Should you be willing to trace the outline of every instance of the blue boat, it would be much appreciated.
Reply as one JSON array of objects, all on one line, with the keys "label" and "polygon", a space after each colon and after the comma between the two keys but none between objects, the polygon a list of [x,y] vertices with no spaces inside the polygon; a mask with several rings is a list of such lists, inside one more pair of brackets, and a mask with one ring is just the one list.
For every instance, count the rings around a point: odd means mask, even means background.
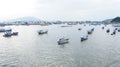
[{"label": "blue boat", "polygon": [[14,36],[19,34],[17,33],[19,32],[13,32],[12,35],[14,35]]},{"label": "blue boat", "polygon": [[5,32],[12,32],[12,29],[6,29]]}]

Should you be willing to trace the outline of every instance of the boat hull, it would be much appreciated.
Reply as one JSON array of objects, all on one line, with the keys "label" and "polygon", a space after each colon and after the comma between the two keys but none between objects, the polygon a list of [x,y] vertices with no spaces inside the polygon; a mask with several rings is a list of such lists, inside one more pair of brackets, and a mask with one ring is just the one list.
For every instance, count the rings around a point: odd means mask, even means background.
[{"label": "boat hull", "polygon": [[59,45],[69,43],[69,40],[68,42],[69,39],[60,39],[58,42]]},{"label": "boat hull", "polygon": [[14,35],[14,36],[19,34],[17,33],[19,32],[13,32],[12,35]]}]

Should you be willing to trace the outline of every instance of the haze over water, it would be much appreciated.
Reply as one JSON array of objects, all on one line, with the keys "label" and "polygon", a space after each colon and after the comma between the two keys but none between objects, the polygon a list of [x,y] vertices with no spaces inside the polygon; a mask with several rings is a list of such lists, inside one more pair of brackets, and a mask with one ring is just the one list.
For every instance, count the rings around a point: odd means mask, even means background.
[{"label": "haze over water", "polygon": [[[80,25],[74,25],[71,27],[61,27],[61,25],[40,26],[38,25],[32,25],[30,26],[10,26],[14,31],[18,31],[19,33],[19,35],[17,36],[13,36],[9,38],[5,38],[3,37],[3,33],[0,33],[0,66],[3,67],[119,67],[120,65],[120,36],[119,38],[120,34],[118,31],[116,34],[116,35],[111,36],[110,33],[106,33],[106,29],[110,28],[112,30],[115,28],[110,25],[109,25],[103,30],[101,27],[103,26],[92,26],[86,25],[88,26]],[[87,30],[94,27],[95,29],[93,33],[94,34],[89,35],[87,40],[83,42],[80,41],[80,37],[85,34],[86,34],[86,30]],[[62,37],[66,37],[70,38],[70,40],[68,44],[60,45],[57,44],[58,39]],[[38,35],[37,31],[41,29],[48,29],[48,34],[40,35]],[[81,32],[80,30],[79,32],[78,28],[82,28]]]}]

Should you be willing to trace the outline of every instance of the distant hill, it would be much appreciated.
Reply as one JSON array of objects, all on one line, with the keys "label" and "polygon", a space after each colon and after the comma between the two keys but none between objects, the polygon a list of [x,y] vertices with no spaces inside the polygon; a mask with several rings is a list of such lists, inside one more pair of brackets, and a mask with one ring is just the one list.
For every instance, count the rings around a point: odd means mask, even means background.
[{"label": "distant hill", "polygon": [[112,19],[108,19],[101,22],[107,23],[111,23]]},{"label": "distant hill", "polygon": [[31,22],[40,21],[40,19],[39,18],[31,17],[23,17],[21,18],[13,19],[8,21],[8,22],[12,22],[21,21],[30,22],[33,21]]},{"label": "distant hill", "polygon": [[6,24],[38,24],[43,21],[38,18],[32,17],[21,17],[23,18],[19,18],[10,20],[3,22]]},{"label": "distant hill", "polygon": [[120,17],[117,17],[111,20],[113,21],[110,22],[115,23],[120,23]]}]

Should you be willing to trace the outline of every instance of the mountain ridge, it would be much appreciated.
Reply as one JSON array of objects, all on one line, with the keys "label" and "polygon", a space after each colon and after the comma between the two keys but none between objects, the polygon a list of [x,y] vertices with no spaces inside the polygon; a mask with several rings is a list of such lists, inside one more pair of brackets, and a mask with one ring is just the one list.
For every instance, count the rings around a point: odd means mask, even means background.
[{"label": "mountain ridge", "polygon": [[21,18],[12,19],[4,22],[11,22],[22,21],[23,23],[23,21],[27,22],[34,21],[32,22],[38,21],[42,21],[38,18],[34,17],[19,17]]}]

